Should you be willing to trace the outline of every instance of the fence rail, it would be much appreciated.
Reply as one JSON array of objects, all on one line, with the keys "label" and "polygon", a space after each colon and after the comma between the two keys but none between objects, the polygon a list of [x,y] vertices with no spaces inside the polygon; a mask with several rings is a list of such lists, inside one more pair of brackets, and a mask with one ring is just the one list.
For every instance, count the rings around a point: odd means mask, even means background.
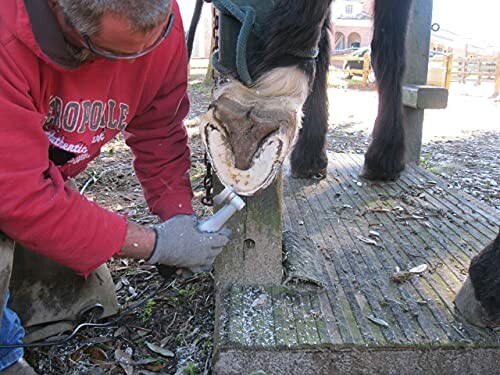
[{"label": "fence rail", "polygon": [[[455,57],[451,54],[430,58],[429,65],[428,84],[438,86],[443,86],[449,89],[452,81],[457,81],[462,83],[473,81],[479,84],[484,81],[495,81],[495,89],[494,96],[500,95],[500,54],[496,57]],[[358,75],[362,77],[362,83],[365,87],[368,83],[368,78],[373,72],[371,66],[368,52],[364,57],[340,56],[331,56],[331,71],[341,72],[347,75]],[[357,62],[364,61],[360,69],[344,68],[348,61]]]},{"label": "fence rail", "polygon": [[[368,83],[372,74],[374,78],[374,73],[371,67],[370,53],[366,53],[363,57],[341,56],[335,56],[331,57],[330,62],[331,69],[335,71],[340,71],[348,75],[358,75],[362,77],[362,83],[365,87]],[[346,69],[345,70],[346,62],[363,62],[360,69],[354,69],[350,68]]]}]

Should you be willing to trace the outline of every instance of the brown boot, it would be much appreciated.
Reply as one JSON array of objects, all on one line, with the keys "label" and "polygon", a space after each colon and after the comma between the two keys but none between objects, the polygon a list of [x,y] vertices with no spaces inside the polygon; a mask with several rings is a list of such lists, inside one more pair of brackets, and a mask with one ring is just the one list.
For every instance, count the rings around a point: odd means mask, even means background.
[{"label": "brown boot", "polygon": [[22,358],[16,362],[2,371],[1,370],[0,375],[37,375],[37,374],[31,366]]}]

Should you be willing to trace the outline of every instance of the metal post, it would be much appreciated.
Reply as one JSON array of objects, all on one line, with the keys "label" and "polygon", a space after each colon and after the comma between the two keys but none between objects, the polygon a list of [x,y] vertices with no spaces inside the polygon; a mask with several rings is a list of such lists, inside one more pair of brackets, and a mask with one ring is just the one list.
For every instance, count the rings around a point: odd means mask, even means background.
[{"label": "metal post", "polygon": [[[405,85],[425,85],[427,80],[428,65],[429,59],[430,35],[432,16],[433,0],[415,0],[413,3],[408,28],[406,45],[407,51],[406,64],[406,72],[403,81]],[[406,144],[406,154],[405,158],[407,162],[418,162],[420,158],[424,114],[424,110],[404,107],[405,130]]]}]

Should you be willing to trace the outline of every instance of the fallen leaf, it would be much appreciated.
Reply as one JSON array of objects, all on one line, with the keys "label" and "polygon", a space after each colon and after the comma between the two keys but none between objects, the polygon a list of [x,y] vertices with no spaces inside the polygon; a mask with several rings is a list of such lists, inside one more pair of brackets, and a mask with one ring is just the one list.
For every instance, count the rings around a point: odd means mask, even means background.
[{"label": "fallen leaf", "polygon": [[83,354],[81,349],[78,349],[70,355],[71,360],[75,362],[77,362],[81,359]]},{"label": "fallen leaf", "polygon": [[378,325],[385,327],[389,327],[389,324],[385,321],[379,318],[374,317],[373,315],[370,315],[366,317],[372,322]]},{"label": "fallen leaf", "polygon": [[419,265],[410,269],[411,270],[407,271],[413,274],[418,274],[423,272],[427,270],[428,267],[427,264],[422,264],[420,265]]},{"label": "fallen leaf", "polygon": [[119,328],[114,332],[113,336],[116,337],[120,337],[124,335],[128,330],[127,327],[123,326]]},{"label": "fallen leaf", "polygon": [[254,300],[251,306],[254,308],[259,309],[263,307],[267,304],[268,299],[266,294],[261,294],[258,298]]},{"label": "fallen leaf", "polygon": [[152,351],[165,357],[170,358],[174,357],[175,355],[173,352],[167,349],[161,347],[155,344],[149,342],[145,342],[146,346]]},{"label": "fallen leaf", "polygon": [[120,280],[115,284],[114,289],[115,287],[115,291],[119,291],[123,286],[123,282]]},{"label": "fallen leaf", "polygon": [[376,246],[379,244],[374,240],[372,239],[359,236],[356,238],[361,241],[367,244]]},{"label": "fallen leaf", "polygon": [[153,372],[158,372],[162,370],[166,365],[162,363],[157,363],[159,364],[149,364],[144,366],[146,370]]},{"label": "fallen leaf", "polygon": [[101,348],[95,347],[90,347],[86,349],[85,352],[91,356],[91,358],[103,361],[108,359],[108,358],[105,352]]},{"label": "fallen leaf", "polygon": [[135,372],[134,371],[133,361],[130,355],[124,351],[120,349],[116,349],[115,352],[115,358],[118,363],[123,369],[125,371],[126,375],[131,375]]},{"label": "fallen leaf", "polygon": [[102,368],[106,370],[110,370],[116,366],[112,363],[96,359],[91,359],[91,362],[96,365],[97,365]]}]

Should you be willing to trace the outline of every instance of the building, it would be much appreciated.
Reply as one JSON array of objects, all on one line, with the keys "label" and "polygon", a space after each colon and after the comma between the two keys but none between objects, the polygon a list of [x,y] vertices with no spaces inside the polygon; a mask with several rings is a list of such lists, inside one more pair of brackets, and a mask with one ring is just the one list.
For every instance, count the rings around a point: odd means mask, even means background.
[{"label": "building", "polygon": [[338,53],[343,50],[348,49],[354,49],[362,47],[369,47],[373,33],[373,20],[372,20],[374,0],[338,0],[334,2],[332,10],[332,22],[334,39],[333,42],[333,49]]}]

